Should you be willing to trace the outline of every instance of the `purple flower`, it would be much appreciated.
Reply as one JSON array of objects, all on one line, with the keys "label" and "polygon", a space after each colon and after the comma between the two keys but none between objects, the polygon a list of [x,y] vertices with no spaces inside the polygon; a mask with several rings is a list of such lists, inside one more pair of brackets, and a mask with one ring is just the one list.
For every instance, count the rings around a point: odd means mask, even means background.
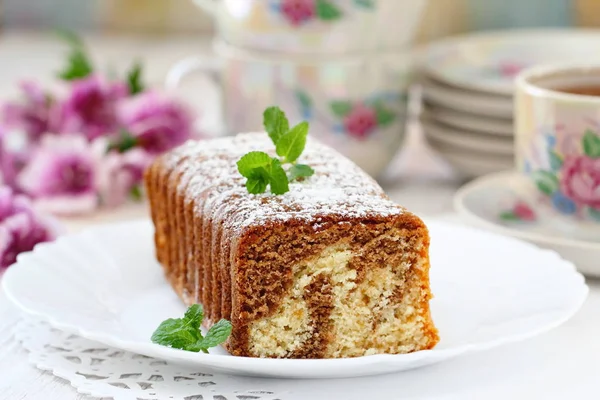
[{"label": "purple flower", "polygon": [[124,203],[134,190],[139,189],[143,176],[144,170],[149,166],[154,158],[141,148],[135,148],[125,153],[111,152],[106,155],[102,163],[98,187],[101,200],[103,204],[109,207],[114,207]]},{"label": "purple flower", "polygon": [[90,211],[97,207],[97,193],[98,169],[107,147],[106,140],[98,139],[90,143],[81,135],[47,135],[42,137],[39,147],[35,149],[28,164],[21,172],[17,178],[18,185],[25,193],[33,198],[36,206],[51,213],[62,214],[73,214]]},{"label": "purple flower", "polygon": [[32,250],[35,245],[42,242],[53,240],[58,232],[56,225],[46,218],[36,213],[32,207],[28,199],[23,196],[15,195],[11,189],[5,186],[0,186],[0,269],[6,268],[15,262],[16,258],[19,253]]},{"label": "purple flower", "polygon": [[118,117],[117,112],[118,102],[128,96],[128,90],[126,84],[122,82],[109,82],[97,76],[92,76],[73,82],[70,93],[62,108],[62,132],[80,132],[85,134],[89,141],[102,136],[115,134],[118,130]]},{"label": "purple flower", "polygon": [[21,87],[23,95],[23,101],[15,103],[6,103],[3,107],[0,120],[6,129],[16,130],[23,132],[27,135],[29,141],[36,141],[44,134],[50,132],[58,132],[60,128],[60,112],[59,107],[55,100],[47,94],[38,86],[32,82],[22,82]]},{"label": "purple flower", "polygon": [[120,113],[121,119],[126,129],[136,140],[138,145],[151,154],[157,154],[167,151],[184,142],[192,136],[192,127],[193,121],[191,113],[181,104],[156,92],[146,92],[135,97],[124,103]]}]

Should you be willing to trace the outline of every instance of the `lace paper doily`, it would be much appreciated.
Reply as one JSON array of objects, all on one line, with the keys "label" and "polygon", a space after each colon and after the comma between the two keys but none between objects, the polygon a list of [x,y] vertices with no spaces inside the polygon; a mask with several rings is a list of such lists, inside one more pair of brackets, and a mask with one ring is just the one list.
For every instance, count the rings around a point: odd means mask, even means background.
[{"label": "lace paper doily", "polygon": [[48,323],[32,319],[23,319],[15,325],[14,333],[15,337],[29,353],[29,360],[40,369],[50,371],[55,375],[69,381],[80,393],[98,397],[110,397],[119,400],[283,400],[282,393],[276,394],[271,391],[251,387],[253,382],[264,380],[207,373],[168,363],[164,361],[117,349],[52,328]]}]

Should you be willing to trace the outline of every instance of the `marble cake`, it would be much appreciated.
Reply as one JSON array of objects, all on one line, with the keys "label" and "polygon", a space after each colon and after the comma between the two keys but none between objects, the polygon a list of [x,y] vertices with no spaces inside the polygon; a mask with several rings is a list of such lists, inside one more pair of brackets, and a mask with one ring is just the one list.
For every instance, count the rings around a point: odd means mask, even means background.
[{"label": "marble cake", "polygon": [[240,356],[290,358],[328,358],[351,357],[383,353],[405,353],[432,348],[439,340],[429,312],[429,237],[427,228],[419,218],[388,198],[377,183],[350,161],[324,145],[309,139],[300,161],[313,167],[315,174],[301,182],[290,183],[290,192],[281,195],[248,193],[236,166],[237,160],[248,151],[259,150],[273,153],[273,146],[266,133],[248,133],[232,137],[187,143],[157,159],[146,173],[145,182],[155,229],[156,255],[170,284],[186,304],[200,303],[204,305],[207,325],[223,318],[232,322],[233,330],[225,346],[230,353]]}]

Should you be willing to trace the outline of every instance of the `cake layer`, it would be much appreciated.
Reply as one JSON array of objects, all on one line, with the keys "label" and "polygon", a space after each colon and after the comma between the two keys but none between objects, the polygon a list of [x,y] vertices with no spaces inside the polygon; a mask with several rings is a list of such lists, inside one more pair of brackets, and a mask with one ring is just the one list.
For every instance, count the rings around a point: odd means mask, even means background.
[{"label": "cake layer", "polygon": [[356,356],[379,353],[402,353],[433,347],[438,339],[429,314],[428,250],[429,240],[426,227],[419,218],[390,201],[376,182],[351,162],[329,148],[309,139],[301,161],[315,169],[315,175],[303,181],[291,183],[289,192],[277,196],[267,193],[256,195],[249,194],[244,185],[245,179],[238,173],[236,163],[242,155],[254,150],[268,151],[274,147],[265,133],[254,133],[208,141],[190,142],[159,158],[146,173],[146,184],[154,222],[157,257],[171,284],[186,304],[203,303],[208,324],[223,318],[232,321],[233,331],[226,345],[231,354],[247,356],[309,358]]}]

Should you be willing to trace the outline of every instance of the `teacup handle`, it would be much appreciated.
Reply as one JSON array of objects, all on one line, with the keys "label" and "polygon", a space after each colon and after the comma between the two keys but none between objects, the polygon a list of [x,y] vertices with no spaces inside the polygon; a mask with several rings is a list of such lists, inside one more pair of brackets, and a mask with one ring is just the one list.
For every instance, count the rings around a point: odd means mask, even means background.
[{"label": "teacup handle", "polygon": [[[199,73],[205,76],[215,86],[215,90],[220,93],[222,99],[222,76],[221,74],[223,65],[222,60],[213,56],[192,56],[181,60],[174,64],[169,70],[165,79],[165,88],[169,91],[173,91],[180,87],[184,78],[192,73]],[[219,117],[223,116],[223,111],[220,106],[217,112]],[[216,135],[222,134],[222,132],[215,132]]]},{"label": "teacup handle", "polygon": [[193,0],[194,4],[205,11],[206,12],[212,16],[210,17],[216,17],[217,15],[217,1],[219,0]]}]

